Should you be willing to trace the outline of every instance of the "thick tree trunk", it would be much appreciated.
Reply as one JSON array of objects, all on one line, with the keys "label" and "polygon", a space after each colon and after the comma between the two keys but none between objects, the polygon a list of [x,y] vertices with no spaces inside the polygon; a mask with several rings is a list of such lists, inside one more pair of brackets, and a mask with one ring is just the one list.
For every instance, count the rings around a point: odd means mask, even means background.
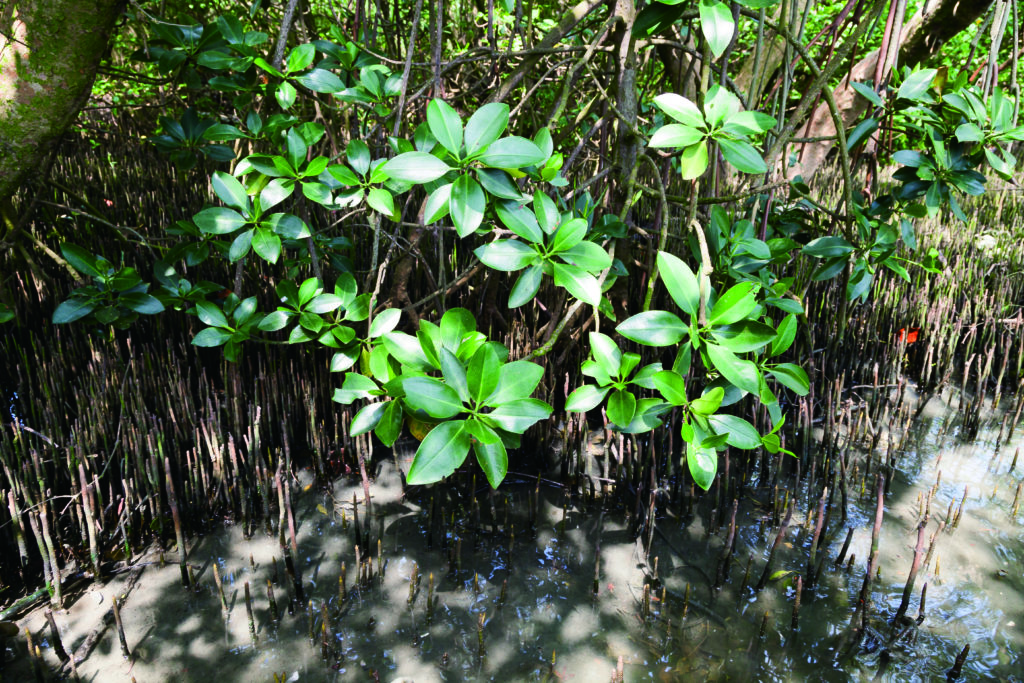
[{"label": "thick tree trunk", "polygon": [[123,0],[10,0],[0,12],[0,204],[5,204],[34,171],[41,169],[60,136],[76,115],[88,97],[97,69],[108,43],[111,31],[123,5]]},{"label": "thick tree trunk", "polygon": [[[926,14],[917,13],[905,26],[902,35],[898,64],[914,66],[924,62],[939,51],[944,43],[972,24],[987,11],[993,0],[976,0],[970,3],[959,0],[941,0],[927,4]],[[877,50],[867,55],[857,63],[834,92],[837,107],[841,113],[844,126],[849,129],[863,114],[870,103],[856,93],[848,83],[869,81],[874,78],[879,55]],[[802,175],[805,181],[811,179],[835,144],[831,141],[808,144],[803,150],[799,164],[787,172],[787,176]],[[826,104],[822,103],[815,110],[799,134],[806,137],[829,137],[835,135],[836,130]]]}]

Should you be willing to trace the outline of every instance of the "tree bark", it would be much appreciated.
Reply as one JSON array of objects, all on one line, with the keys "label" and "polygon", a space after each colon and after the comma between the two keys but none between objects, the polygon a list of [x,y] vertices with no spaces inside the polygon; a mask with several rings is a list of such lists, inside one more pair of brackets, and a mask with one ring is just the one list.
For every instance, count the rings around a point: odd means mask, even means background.
[{"label": "tree bark", "polygon": [[123,6],[123,0],[10,0],[0,14],[0,204],[6,203],[32,174],[42,168],[60,137],[87,99],[100,61],[107,47],[111,32]]},{"label": "tree bark", "polygon": [[[941,0],[927,4],[925,15],[918,11],[902,31],[899,63],[913,67],[935,55],[948,40],[972,24],[987,11],[993,0],[977,0],[973,2],[958,0]],[[860,118],[867,109],[869,102],[857,94],[849,84],[854,81],[865,81],[873,79],[879,55],[875,49],[856,64],[834,92],[836,104],[841,113],[844,127],[849,128]],[[790,169],[786,176],[802,175],[805,181],[811,178],[834,146],[833,140],[807,144],[796,167]],[[824,102],[816,108],[799,134],[805,137],[832,137],[837,132],[827,106]]]}]

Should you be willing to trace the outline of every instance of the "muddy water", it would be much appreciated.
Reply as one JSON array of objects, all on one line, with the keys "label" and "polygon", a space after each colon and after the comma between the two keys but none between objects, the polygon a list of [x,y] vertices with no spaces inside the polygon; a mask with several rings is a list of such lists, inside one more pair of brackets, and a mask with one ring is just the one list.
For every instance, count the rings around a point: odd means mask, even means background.
[{"label": "muddy water", "polygon": [[[797,575],[805,575],[812,532],[805,492],[776,554],[765,589],[755,591],[777,531],[754,483],[739,504],[736,548],[720,589],[713,587],[727,531],[707,532],[709,509],[685,519],[668,510],[660,518],[649,554],[632,538],[621,510],[600,511],[600,503],[563,507],[563,490],[555,483],[528,481],[511,480],[494,496],[467,480],[445,490],[402,493],[396,467],[385,462],[376,476],[368,515],[358,483],[339,483],[329,495],[311,488],[297,499],[297,565],[306,602],[299,605],[284,568],[279,538],[258,531],[249,539],[234,525],[195,541],[188,551],[200,589],[183,590],[174,550],[137,559],[144,570],[125,600],[122,614],[131,660],[123,659],[113,625],[106,627],[93,654],[78,669],[83,681],[132,681],[552,680],[610,681],[621,661],[625,680],[926,680],[943,678],[964,645],[972,647],[962,673],[966,680],[1024,680],[1024,515],[1010,513],[1014,492],[1024,473],[1024,457],[1009,471],[1019,437],[995,450],[1001,415],[990,416],[972,442],[960,440],[956,414],[935,397],[921,416],[886,499],[878,577],[873,584],[867,634],[860,646],[849,652],[846,635],[870,552],[874,499],[870,492],[851,491],[846,526],[840,526],[838,507],[832,513],[818,585],[803,590],[797,628],[791,623]],[[127,573],[77,596],[69,608],[54,615],[68,650],[99,627],[114,595],[125,595]],[[934,488],[924,539],[937,538],[931,562],[920,570],[906,619],[891,625],[913,558],[924,501]],[[23,618],[53,669],[59,665],[41,612]],[[8,646],[7,680],[32,680],[21,638]],[[832,567],[850,525],[855,529],[848,553],[857,557],[850,569]],[[228,609],[224,616],[214,584],[213,564],[218,565]],[[243,591],[249,582],[256,638],[250,634]],[[356,545],[362,560],[371,559],[372,575],[358,580]],[[271,580],[280,617],[270,614],[267,580]],[[963,513],[955,529],[946,513],[963,501]],[[921,587],[928,584],[924,619],[917,625]],[[353,518],[353,493],[359,499],[359,534]],[[344,562],[345,593],[339,584]]]}]

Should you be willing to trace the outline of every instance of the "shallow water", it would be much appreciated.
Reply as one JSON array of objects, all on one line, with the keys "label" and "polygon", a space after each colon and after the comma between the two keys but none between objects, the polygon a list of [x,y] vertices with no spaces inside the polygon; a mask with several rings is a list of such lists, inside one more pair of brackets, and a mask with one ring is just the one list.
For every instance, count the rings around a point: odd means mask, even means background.
[{"label": "shallow water", "polygon": [[[712,587],[726,532],[706,533],[707,509],[687,520],[668,512],[660,517],[649,555],[631,537],[622,511],[570,505],[563,521],[563,491],[556,485],[540,485],[534,528],[530,500],[536,482],[510,481],[492,497],[467,481],[445,490],[415,490],[403,497],[395,465],[384,463],[374,482],[369,520],[359,482],[340,482],[330,496],[312,489],[297,497],[298,566],[308,604],[286,612],[290,590],[277,538],[258,531],[250,540],[230,524],[189,546],[200,589],[194,593],[182,589],[175,552],[140,559],[148,564],[121,611],[133,660],[124,661],[112,626],[79,671],[85,681],[173,681],[512,680],[611,680],[621,659],[625,680],[923,680],[943,678],[964,645],[972,647],[962,673],[966,680],[1024,680],[1024,526],[1010,513],[1015,490],[1024,473],[1024,459],[1009,473],[1019,435],[995,452],[1001,415],[989,416],[972,442],[960,443],[955,412],[934,397],[918,421],[885,503],[878,577],[873,583],[868,638],[848,657],[841,650],[869,557],[874,495],[851,492],[846,525],[856,526],[849,552],[857,557],[851,571],[831,567],[846,535],[834,509],[822,574],[815,588],[803,590],[798,629],[791,628],[795,576],[805,572],[813,527],[806,518],[806,499],[797,509],[772,566],[777,578],[755,592],[776,532],[749,491],[739,506],[736,548],[722,589]],[[959,526],[939,533],[933,558],[919,573],[905,624],[891,628],[913,557],[922,502],[942,470],[925,533],[927,541],[969,488]],[[100,623],[113,595],[123,591],[124,574],[99,589],[89,590],[56,617],[66,649],[75,646]],[[358,497],[363,558],[372,557],[373,577],[357,586],[353,493]],[[57,666],[42,615],[37,611],[21,621],[43,645],[46,661]],[[8,677],[31,681],[21,642],[10,647]],[[218,565],[229,607],[225,619],[214,587],[213,562]],[[257,638],[250,637],[243,592],[250,582]],[[273,579],[280,619],[271,618],[266,580]],[[927,582],[927,608],[921,626],[911,625]],[[323,646],[324,603],[332,632]],[[340,597],[339,579],[344,561],[347,595]],[[600,561],[594,597],[596,542],[600,539]],[[431,573],[437,604],[427,608]],[[378,537],[385,571],[378,574]],[[653,586],[645,610],[644,583]],[[749,556],[749,580],[742,586]]]}]

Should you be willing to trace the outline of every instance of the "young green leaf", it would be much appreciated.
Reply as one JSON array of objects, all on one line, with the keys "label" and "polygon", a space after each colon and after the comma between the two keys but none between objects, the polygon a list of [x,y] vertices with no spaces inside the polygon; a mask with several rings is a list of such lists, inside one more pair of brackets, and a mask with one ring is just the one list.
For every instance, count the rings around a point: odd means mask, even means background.
[{"label": "young green leaf", "polygon": [[479,403],[483,401],[493,393],[497,386],[499,379],[499,374],[501,363],[492,345],[488,343],[480,347],[470,360],[467,376],[469,392],[471,399]]},{"label": "young green leaf", "polygon": [[417,184],[429,183],[440,178],[451,169],[447,164],[431,154],[417,151],[402,153],[384,163],[384,170],[390,178],[400,181]]},{"label": "young green leaf", "polygon": [[679,343],[688,333],[689,329],[678,316],[669,312],[656,310],[643,312],[633,316],[624,321],[616,327],[616,331],[623,336],[638,343],[650,346],[671,346]]},{"label": "young green leaf", "polygon": [[485,165],[495,168],[507,168],[516,169],[541,163],[545,160],[545,155],[531,140],[517,136],[510,136],[491,143],[478,159]]},{"label": "young green leaf", "polygon": [[677,257],[667,252],[659,252],[657,256],[658,272],[674,302],[685,312],[692,317],[697,315],[699,304],[699,286],[697,278],[687,264]]},{"label": "young green leaf", "polygon": [[735,285],[728,290],[718,299],[708,316],[708,322],[712,324],[727,325],[746,319],[757,307],[756,296],[752,293],[753,283],[749,282],[742,282]]},{"label": "young green leaf", "polygon": [[602,402],[611,389],[611,387],[607,386],[599,388],[593,385],[583,385],[575,390],[568,396],[565,407],[565,411],[576,412],[586,412],[595,408]]},{"label": "young green leaf", "polygon": [[455,389],[435,379],[428,377],[408,377],[402,383],[402,387],[405,392],[404,402],[418,415],[427,416],[436,419],[448,419],[464,411],[464,406]]},{"label": "young green leaf", "polygon": [[467,173],[458,177],[453,184],[449,200],[449,210],[454,224],[460,237],[464,238],[476,231],[482,222],[484,210],[486,209],[486,197],[479,184]]},{"label": "young green leaf", "polygon": [[455,156],[459,156],[461,150],[463,137],[463,129],[461,120],[457,112],[449,104],[439,99],[433,99],[427,107],[427,121],[431,132],[435,138],[441,145]]},{"label": "young green leaf", "polygon": [[494,407],[515,400],[530,397],[543,377],[544,369],[539,365],[526,361],[516,361],[501,365],[497,386],[484,402],[486,406]]},{"label": "young green leaf", "polygon": [[555,263],[553,267],[554,282],[556,286],[564,287],[571,295],[592,306],[598,306],[601,299],[601,288],[597,279],[582,269],[572,265]]},{"label": "young green leaf", "polygon": [[527,429],[535,423],[550,416],[553,408],[543,401],[535,399],[518,399],[500,405],[485,416],[498,425],[501,429],[521,435]]},{"label": "young green leaf", "polygon": [[735,27],[731,11],[725,3],[714,0],[700,0],[699,11],[701,29],[715,59],[719,58],[725,51],[732,39]]},{"label": "young green leaf", "polygon": [[604,334],[596,332],[591,332],[589,336],[591,352],[595,360],[610,378],[616,378],[619,376],[622,359],[622,354],[618,347],[612,339]]},{"label": "young green leaf", "polygon": [[756,366],[753,362],[740,359],[723,346],[707,343],[705,345],[709,358],[714,366],[722,375],[725,379],[738,388],[753,394],[757,394],[759,390],[759,374]]},{"label": "young green leaf", "polygon": [[211,177],[211,184],[215,193],[226,205],[243,213],[248,213],[251,209],[250,200],[245,190],[239,181],[229,174],[216,170]]},{"label": "young green leaf", "polygon": [[466,153],[472,156],[486,147],[499,138],[507,126],[509,117],[509,105],[502,103],[490,103],[484,105],[472,115],[466,125],[465,134]]},{"label": "young green leaf", "polygon": [[688,440],[686,447],[686,458],[688,469],[696,484],[705,491],[709,490],[717,471],[717,452],[712,448],[707,448]]},{"label": "young green leaf", "polygon": [[468,433],[465,429],[465,421],[456,420],[441,423],[429,432],[420,444],[407,475],[407,483],[413,485],[429,484],[439,481],[452,474],[464,461],[469,451],[472,442]]},{"label": "young green leaf", "polygon": [[477,248],[474,253],[480,261],[489,267],[499,271],[510,272],[519,270],[531,264],[539,255],[529,246],[517,240],[497,240]]},{"label": "young green leaf", "polygon": [[539,290],[543,277],[543,266],[540,264],[536,264],[529,267],[520,274],[510,293],[507,306],[511,309],[519,307],[533,300]]},{"label": "young green leaf", "polygon": [[351,423],[349,432],[351,436],[357,436],[368,432],[376,428],[383,416],[387,407],[391,402],[380,402],[367,405],[360,409],[353,418]]},{"label": "young green leaf", "polygon": [[636,399],[631,392],[624,390],[614,390],[609,397],[608,401],[607,412],[608,419],[616,425],[620,427],[626,427],[632,422],[636,407]]},{"label": "young green leaf", "polygon": [[682,124],[691,128],[705,128],[704,116],[695,103],[680,95],[672,93],[664,93],[654,98],[654,102],[657,107]]}]

